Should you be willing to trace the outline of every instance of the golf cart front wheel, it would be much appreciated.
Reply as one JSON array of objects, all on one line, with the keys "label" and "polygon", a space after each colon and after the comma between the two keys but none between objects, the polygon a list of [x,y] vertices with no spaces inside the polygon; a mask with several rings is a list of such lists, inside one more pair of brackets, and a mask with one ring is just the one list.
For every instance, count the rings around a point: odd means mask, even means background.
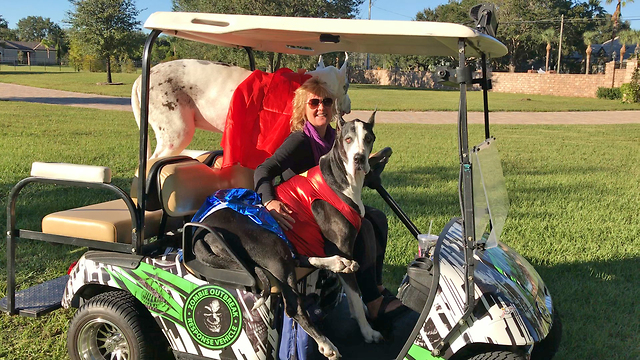
[{"label": "golf cart front wheel", "polygon": [[467,360],[526,360],[525,356],[519,353],[510,351],[488,351],[490,352],[481,353],[471,357]]},{"label": "golf cart front wheel", "polygon": [[[159,330],[153,319],[146,309],[131,294],[120,291],[115,291],[97,295],[84,304],[76,313],[70,323],[67,346],[71,360],[89,359],[94,360],[144,360],[157,358],[154,350]],[[162,334],[158,335],[163,338]]]}]

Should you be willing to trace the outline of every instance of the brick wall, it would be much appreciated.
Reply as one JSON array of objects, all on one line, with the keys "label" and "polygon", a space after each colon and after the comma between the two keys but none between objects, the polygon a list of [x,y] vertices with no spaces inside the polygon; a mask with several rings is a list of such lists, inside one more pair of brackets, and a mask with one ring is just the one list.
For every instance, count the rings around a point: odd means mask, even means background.
[{"label": "brick wall", "polygon": [[[493,72],[492,79],[494,92],[532,94],[579,97],[596,97],[597,87],[611,87],[613,75],[613,62],[606,63],[605,74],[565,74],[547,73],[543,74],[533,73],[517,73]],[[432,73],[423,71],[406,72],[402,71],[378,70],[356,70],[350,72],[351,83],[358,83],[402,86],[409,87],[438,89],[444,87],[435,82],[435,78]],[[623,83],[630,82],[633,70],[638,66],[638,60],[628,60],[626,68],[622,69],[615,69],[615,87],[619,87]]]}]

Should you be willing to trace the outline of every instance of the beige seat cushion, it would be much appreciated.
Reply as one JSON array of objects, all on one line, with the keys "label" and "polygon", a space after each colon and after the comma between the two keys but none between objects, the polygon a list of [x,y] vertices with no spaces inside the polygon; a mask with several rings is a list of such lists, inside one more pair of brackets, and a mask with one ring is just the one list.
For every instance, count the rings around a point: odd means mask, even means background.
[{"label": "beige seat cushion", "polygon": [[[133,227],[130,213],[124,201],[120,199],[53,213],[45,216],[42,221],[42,232],[45,233],[108,242],[131,243]],[[145,219],[145,237],[156,236],[162,216],[162,210],[146,212]]]},{"label": "beige seat cushion", "polygon": [[234,188],[244,188],[253,189],[253,170],[239,166],[233,166],[222,169],[214,169],[196,161],[165,165],[160,173],[161,185],[161,199],[163,207],[169,216],[174,217],[192,215],[200,208],[208,196],[214,194],[216,190]]}]

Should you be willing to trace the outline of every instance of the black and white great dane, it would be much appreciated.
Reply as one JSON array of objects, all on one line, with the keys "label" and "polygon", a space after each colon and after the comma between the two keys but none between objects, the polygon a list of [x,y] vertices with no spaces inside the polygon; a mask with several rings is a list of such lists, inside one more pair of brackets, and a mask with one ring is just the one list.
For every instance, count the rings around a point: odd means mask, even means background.
[{"label": "black and white great dane", "polygon": [[[262,283],[266,283],[261,275],[262,269],[270,273],[280,286],[284,300],[286,313],[296,321],[317,343],[320,352],[331,360],[341,358],[338,349],[315,326],[304,309],[296,285],[297,281],[295,268],[302,263],[339,273],[346,294],[348,298],[352,315],[357,321],[366,342],[379,342],[383,336],[373,329],[367,321],[354,272],[358,267],[352,256],[353,246],[358,231],[347,218],[328,202],[323,200],[314,200],[311,204],[311,209],[325,242],[325,256],[305,259],[295,259],[286,243],[274,233],[261,227],[245,216],[227,208],[214,212],[203,219],[203,223],[219,231],[226,239],[230,247],[248,266],[261,270],[256,272]],[[338,122],[336,139],[330,152],[320,158],[319,169],[325,181],[338,197],[352,208],[362,217],[365,211],[361,198],[361,193],[366,173],[370,170],[368,158],[371,152],[375,138],[373,131],[375,111],[367,122],[358,119],[347,121],[341,118]],[[202,233],[194,237],[194,252],[207,264],[217,267],[234,267],[230,258],[224,255],[224,250],[217,244],[214,236]]]}]

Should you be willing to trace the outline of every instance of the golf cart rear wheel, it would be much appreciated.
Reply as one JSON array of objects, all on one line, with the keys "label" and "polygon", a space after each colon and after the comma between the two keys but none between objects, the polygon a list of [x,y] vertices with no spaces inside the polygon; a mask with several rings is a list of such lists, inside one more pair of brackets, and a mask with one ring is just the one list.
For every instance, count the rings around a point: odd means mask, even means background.
[{"label": "golf cart rear wheel", "polygon": [[161,354],[156,354],[154,350],[162,350],[162,346],[157,347],[158,337],[164,338],[148,311],[131,294],[121,291],[114,291],[97,295],[84,304],[76,313],[71,321],[69,329],[67,346],[71,360],[89,359],[102,360],[142,360],[159,358]]}]

